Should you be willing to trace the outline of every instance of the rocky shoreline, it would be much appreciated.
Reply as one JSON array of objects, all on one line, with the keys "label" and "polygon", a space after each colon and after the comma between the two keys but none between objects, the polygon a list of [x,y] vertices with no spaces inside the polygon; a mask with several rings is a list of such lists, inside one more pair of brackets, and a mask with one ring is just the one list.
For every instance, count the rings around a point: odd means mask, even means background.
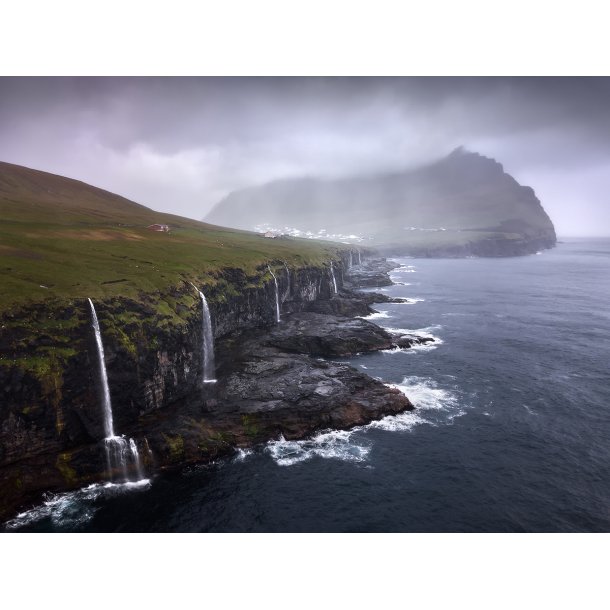
[{"label": "rocky shoreline", "polygon": [[[358,317],[376,312],[369,306],[371,302],[403,302],[380,294],[355,292],[354,287],[388,284],[388,271],[396,266],[385,261],[372,261],[345,274],[344,283],[350,285],[328,300],[311,301],[304,310],[284,315],[278,325],[269,328],[241,331],[226,337],[217,353],[219,364],[218,382],[205,387],[202,404],[181,405],[171,423],[156,412],[143,422],[152,453],[163,462],[156,467],[202,461],[202,448],[212,457],[230,454],[237,448],[248,448],[282,436],[288,440],[299,440],[325,428],[346,429],[415,408],[404,394],[346,364],[325,360],[329,358],[347,357],[360,353],[433,342],[434,338],[393,334],[367,320]],[[196,418],[202,416],[205,424],[192,425]]]},{"label": "rocky shoreline", "polygon": [[[435,341],[432,337],[393,334],[363,318],[374,312],[371,302],[402,302],[380,294],[357,291],[362,287],[384,286],[392,283],[387,273],[397,265],[381,260],[364,260],[362,265],[343,268],[339,291],[324,298],[286,300],[280,324],[261,327],[239,327],[225,334],[217,346],[217,383],[200,384],[198,391],[183,393],[162,408],[147,409],[127,430],[129,435],[140,440],[140,454],[147,474],[230,455],[240,448],[248,448],[282,436],[288,440],[299,440],[325,429],[345,429],[415,408],[404,394],[350,366],[327,359],[346,357],[363,352],[400,348]],[[0,482],[6,491],[18,472],[23,489],[13,489],[12,496],[5,496],[1,516],[9,516],[15,509],[40,497],[41,484],[35,484],[35,477],[43,475],[45,492],[74,489],[103,478],[104,447],[99,443],[81,443],[68,452],[34,454],[16,462],[13,469],[7,463],[0,473]],[[291,290],[289,275],[286,293]],[[23,487],[24,479],[32,483]]]}]

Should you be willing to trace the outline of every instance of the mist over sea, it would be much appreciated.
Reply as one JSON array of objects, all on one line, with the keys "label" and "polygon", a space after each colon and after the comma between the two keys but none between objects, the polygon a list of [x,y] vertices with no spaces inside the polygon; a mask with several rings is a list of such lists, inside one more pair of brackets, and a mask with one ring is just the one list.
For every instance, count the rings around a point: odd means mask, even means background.
[{"label": "mist over sea", "polygon": [[120,490],[96,485],[80,492],[48,497],[46,504],[12,522],[13,528],[34,531],[485,531],[610,531],[610,239],[562,241],[556,248],[533,256],[501,259],[400,259],[402,266],[390,274],[396,284],[383,290],[388,295],[412,298],[408,304],[382,304],[371,321],[389,328],[408,329],[438,337],[436,345],[362,355],[349,360],[352,365],[404,390],[417,409],[349,432],[328,431],[306,442],[277,441],[229,460],[154,478],[150,486]]}]

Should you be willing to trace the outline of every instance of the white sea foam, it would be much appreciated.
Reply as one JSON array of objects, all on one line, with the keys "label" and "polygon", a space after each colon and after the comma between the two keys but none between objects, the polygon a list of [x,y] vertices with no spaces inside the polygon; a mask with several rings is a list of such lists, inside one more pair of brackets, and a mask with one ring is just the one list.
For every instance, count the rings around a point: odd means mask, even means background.
[{"label": "white sea foam", "polygon": [[434,342],[419,344],[414,344],[409,348],[394,348],[387,350],[380,350],[384,353],[390,354],[426,351],[432,351],[445,342],[438,336],[434,335],[432,331],[437,331],[443,327],[440,325],[432,325],[432,326],[416,329],[396,328],[387,326],[383,326],[384,329],[393,334],[403,336],[408,335],[423,338],[432,338]]},{"label": "white sea foam", "polygon": [[436,324],[426,327],[415,329],[401,328],[397,328],[385,326],[384,327],[387,331],[396,334],[424,336],[430,336],[434,332],[442,329],[444,326]]},{"label": "white sea foam", "polygon": [[339,459],[344,461],[359,462],[365,461],[370,453],[371,447],[365,435],[366,431],[375,429],[395,432],[408,431],[418,425],[424,424],[435,425],[439,423],[438,414],[443,412],[443,419],[448,422],[465,413],[459,406],[457,398],[452,392],[438,387],[436,383],[430,379],[411,376],[405,377],[400,384],[385,384],[402,392],[411,400],[416,409],[395,415],[391,415],[363,426],[355,427],[348,431],[328,430],[318,434],[310,439],[295,441],[288,441],[283,438],[267,443],[266,450],[280,466],[290,466],[316,457]]},{"label": "white sea foam", "polygon": [[438,337],[433,337],[435,342],[424,343],[418,344],[420,343],[413,344],[407,351],[412,353],[421,352],[431,351],[437,349],[440,345],[444,343],[443,340]]},{"label": "white sea foam", "polygon": [[387,416],[380,420],[374,421],[368,424],[367,428],[372,429],[377,429],[394,432],[407,431],[418,425],[428,423],[425,419],[420,416],[416,411],[407,411],[396,415]]},{"label": "white sea foam", "polygon": [[49,517],[54,526],[66,526],[75,527],[92,519],[97,509],[94,502],[101,498],[106,498],[133,491],[147,489],[150,485],[150,479],[142,479],[136,482],[114,483],[96,483],[75,491],[56,494],[46,493],[43,504],[21,513],[5,524],[7,529],[19,529]]},{"label": "white sea foam", "polygon": [[438,387],[437,383],[430,379],[413,376],[406,376],[400,384],[385,384],[389,387],[398,389],[410,399],[416,409],[424,411],[443,409],[449,407],[453,407],[457,405],[457,399],[455,395],[448,390]]},{"label": "white sea foam", "polygon": [[404,378],[400,384],[385,384],[389,387],[396,388],[408,397],[415,407],[415,411],[408,411],[395,415],[386,416],[380,420],[374,421],[363,427],[365,429],[379,429],[389,431],[409,431],[418,425],[425,424],[433,425],[437,422],[427,416],[444,412],[445,421],[451,421],[456,417],[465,413],[459,406],[457,398],[453,393],[448,390],[440,388],[433,380],[414,376]]},{"label": "white sea foam", "polygon": [[379,311],[370,314],[366,316],[358,316],[361,318],[367,320],[377,319],[384,318],[389,318],[389,312],[387,311]]},{"label": "white sea foam", "polygon": [[411,305],[415,304],[419,302],[423,302],[426,300],[421,298],[417,298],[399,297],[404,300],[400,301],[402,302],[397,302],[391,303],[389,304],[396,305]]},{"label": "white sea foam", "polygon": [[237,448],[234,458],[235,461],[240,462],[244,461],[250,456],[254,454],[254,450],[253,449],[245,448]]},{"label": "white sea foam", "polygon": [[445,411],[445,421],[451,421],[456,417],[462,415],[466,412],[458,408],[458,399],[452,392],[438,387],[434,380],[412,376],[404,378],[400,384],[385,384],[389,387],[396,388],[408,397],[415,407],[415,411],[409,411],[396,415],[387,416],[380,420],[369,423],[367,428],[391,431],[407,431],[420,424],[433,424],[436,423],[427,417],[432,412],[437,412]]},{"label": "white sea foam", "polygon": [[278,440],[269,442],[266,448],[278,465],[289,466],[308,460],[316,456],[324,458],[332,458],[346,461],[363,462],[369,454],[370,446],[349,441],[357,428],[349,431],[331,430],[320,433],[310,439],[295,441],[286,441],[282,435]]},{"label": "white sea foam", "polygon": [[423,343],[415,343],[410,347],[396,347],[379,351],[383,354],[393,355],[401,353],[414,353],[430,351],[437,349],[439,345],[443,343],[442,339],[437,337],[433,337],[435,342]]},{"label": "white sea foam", "polygon": [[389,355],[405,352],[409,350],[410,348],[395,347],[393,348],[385,349],[379,351],[383,354],[391,354]]}]

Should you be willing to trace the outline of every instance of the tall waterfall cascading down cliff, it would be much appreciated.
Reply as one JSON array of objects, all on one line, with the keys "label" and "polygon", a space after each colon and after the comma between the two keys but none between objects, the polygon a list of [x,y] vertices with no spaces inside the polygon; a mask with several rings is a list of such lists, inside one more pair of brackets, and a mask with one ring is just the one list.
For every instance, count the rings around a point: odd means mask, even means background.
[{"label": "tall waterfall cascading down cliff", "polygon": [[330,263],[330,268],[333,285],[333,289],[335,294],[339,293],[338,292],[336,280],[332,261]]},{"label": "tall waterfall cascading down cliff", "polygon": [[89,297],[89,302],[98,355],[98,364],[99,376],[102,392],[102,402],[105,434],[104,443],[106,455],[108,477],[112,480],[114,471],[120,471],[123,481],[129,481],[129,469],[130,465],[136,470],[138,482],[143,479],[143,470],[136,442],[131,438],[127,440],[122,436],[117,436],[114,431],[114,425],[111,400],[102,339],[98,318],[92,301]]},{"label": "tall waterfall cascading down cliff", "polygon": [[286,262],[284,262],[284,266],[286,270],[287,283],[287,287],[285,292],[284,299],[288,299],[290,296],[291,292],[291,288],[290,271],[288,266]]},{"label": "tall waterfall cascading down cliff", "polygon": [[203,340],[202,344],[203,354],[203,383],[216,383],[215,372],[214,341],[213,332],[210,313],[207,301],[202,291],[198,290],[202,303],[202,332]]},{"label": "tall waterfall cascading down cliff", "polygon": [[276,312],[276,321],[278,324],[281,320],[280,314],[279,293],[279,289],[277,279],[275,275],[271,269],[269,265],[268,264],[268,269],[273,278],[275,285],[275,290]]},{"label": "tall waterfall cascading down cliff", "polygon": [[358,264],[360,265],[362,264],[361,257],[361,253],[359,249],[358,252]]},{"label": "tall waterfall cascading down cliff", "polygon": [[105,438],[110,438],[115,436],[114,431],[113,418],[110,393],[105,362],[104,351],[99,324],[95,308],[90,297],[88,300],[92,317],[92,323],[95,335],[98,355],[99,377],[102,389],[102,403],[104,419],[104,424]]}]

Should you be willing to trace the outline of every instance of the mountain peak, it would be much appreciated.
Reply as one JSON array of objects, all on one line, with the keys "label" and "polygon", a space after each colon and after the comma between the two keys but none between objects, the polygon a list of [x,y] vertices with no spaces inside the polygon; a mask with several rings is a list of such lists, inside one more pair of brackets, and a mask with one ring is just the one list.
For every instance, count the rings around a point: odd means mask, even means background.
[{"label": "mountain peak", "polygon": [[448,157],[456,157],[465,155],[470,154],[474,154],[472,153],[466,149],[464,145],[460,145],[454,149],[449,153]]},{"label": "mountain peak", "polygon": [[504,170],[502,165],[495,160],[460,146],[453,150],[449,155],[422,167],[393,173],[346,177],[330,181],[311,179],[305,186],[297,180],[284,180],[279,189],[276,182],[231,193],[213,208],[206,220],[213,223],[235,225],[239,228],[251,230],[258,226],[289,229],[297,234],[334,235],[336,239],[364,241],[369,245],[409,254],[425,252],[500,255],[512,255],[536,251],[555,244],[553,225],[532,190],[521,185]]}]

